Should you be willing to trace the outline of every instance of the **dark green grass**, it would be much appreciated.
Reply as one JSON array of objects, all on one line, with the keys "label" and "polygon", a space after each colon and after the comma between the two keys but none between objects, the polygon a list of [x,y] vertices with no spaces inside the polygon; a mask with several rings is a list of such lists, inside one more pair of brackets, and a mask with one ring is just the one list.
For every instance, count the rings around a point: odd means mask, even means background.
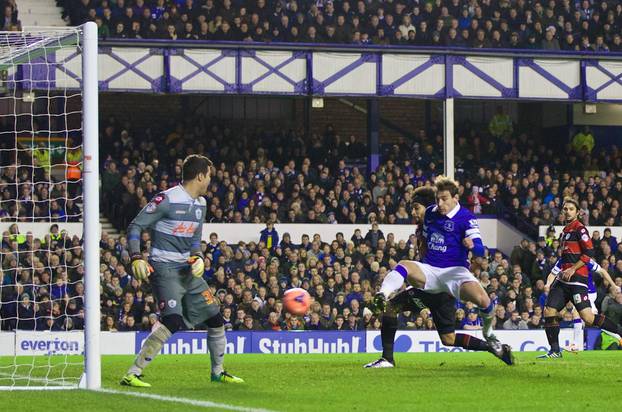
[{"label": "dark green grass", "polygon": [[[618,388],[622,387],[621,369],[622,353],[597,351],[566,355],[562,360],[535,360],[536,353],[517,353],[518,366],[508,367],[490,355],[483,353],[397,354],[398,367],[394,369],[363,369],[361,365],[376,358],[374,354],[322,355],[226,355],[227,370],[246,379],[246,385],[224,385],[209,383],[209,357],[205,355],[170,355],[158,357],[145,373],[145,380],[153,384],[153,388],[140,390],[121,387],[117,383],[132,361],[133,356],[104,356],[103,361],[103,386],[113,389],[187,398],[241,406],[284,411],[515,411],[525,410],[556,411],[622,411]],[[0,392],[0,404],[5,411],[117,411],[121,412],[150,411],[191,411],[204,409],[199,407],[119,395],[95,393],[84,391],[61,391],[29,392]],[[5,365],[13,358],[2,358],[0,365]]]}]

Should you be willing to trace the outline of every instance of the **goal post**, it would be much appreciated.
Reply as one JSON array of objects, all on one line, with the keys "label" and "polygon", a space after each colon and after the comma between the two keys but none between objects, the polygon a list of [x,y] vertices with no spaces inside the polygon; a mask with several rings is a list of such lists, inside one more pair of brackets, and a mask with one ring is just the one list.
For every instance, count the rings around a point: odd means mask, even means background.
[{"label": "goal post", "polygon": [[[0,226],[2,233],[0,248],[0,390],[77,389],[99,389],[101,385],[100,335],[99,200],[98,109],[98,45],[96,23],[90,22],[78,27],[25,28],[20,32],[0,32]],[[67,227],[76,232],[64,232]]]},{"label": "goal post", "polygon": [[99,389],[101,385],[100,326],[100,295],[99,250],[100,229],[99,218],[99,188],[98,111],[98,50],[97,27],[94,22],[88,22],[83,27],[83,56],[82,60],[83,82],[83,125],[84,147],[84,213],[83,217],[84,227],[85,277],[85,371],[84,375],[86,383],[81,382],[81,386],[87,389]]}]

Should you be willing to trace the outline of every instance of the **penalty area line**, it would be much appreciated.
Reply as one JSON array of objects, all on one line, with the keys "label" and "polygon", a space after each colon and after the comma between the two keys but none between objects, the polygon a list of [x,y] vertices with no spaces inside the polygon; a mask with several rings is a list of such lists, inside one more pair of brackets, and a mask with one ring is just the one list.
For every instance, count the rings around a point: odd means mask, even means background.
[{"label": "penalty area line", "polygon": [[111,394],[123,395],[168,402],[178,403],[207,408],[217,408],[235,411],[252,412],[275,412],[267,409],[252,408],[221,403],[178,397],[138,392],[134,392],[110,389],[104,388],[95,390],[95,392],[99,392]]}]

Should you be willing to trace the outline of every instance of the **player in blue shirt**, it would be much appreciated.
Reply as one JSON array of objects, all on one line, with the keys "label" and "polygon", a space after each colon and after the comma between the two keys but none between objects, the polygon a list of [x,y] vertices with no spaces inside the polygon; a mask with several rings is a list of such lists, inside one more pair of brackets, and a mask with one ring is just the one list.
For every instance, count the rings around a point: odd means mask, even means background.
[{"label": "player in blue shirt", "polygon": [[459,186],[454,180],[441,176],[436,181],[436,204],[426,208],[423,225],[423,232],[425,252],[423,262],[402,260],[384,279],[380,290],[375,299],[381,308],[391,294],[401,288],[405,281],[414,287],[431,294],[446,293],[457,299],[473,302],[480,308],[484,322],[483,334],[487,342],[462,334],[449,333],[440,337],[444,345],[460,346],[475,350],[488,350],[492,347],[499,356],[507,363],[512,364],[511,348],[507,345],[501,345],[491,332],[494,304],[479,282],[469,270],[468,256],[470,251],[475,257],[483,257],[485,251],[477,220],[470,211],[459,206]]}]

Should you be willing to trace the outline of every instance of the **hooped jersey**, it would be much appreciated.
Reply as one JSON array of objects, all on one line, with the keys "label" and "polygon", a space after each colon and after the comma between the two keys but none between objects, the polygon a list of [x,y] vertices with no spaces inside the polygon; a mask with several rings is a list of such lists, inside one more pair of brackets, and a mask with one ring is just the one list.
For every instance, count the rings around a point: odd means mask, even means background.
[{"label": "hooped jersey", "polygon": [[593,257],[594,253],[592,242],[588,232],[586,228],[579,220],[575,220],[567,225],[563,230],[560,236],[560,242],[562,251],[561,262],[561,269],[565,270],[580,261],[584,261],[584,266],[580,267],[570,279],[569,281],[564,281],[560,279],[563,283],[579,285],[580,286],[587,286],[589,271],[587,265]]},{"label": "hooped jersey", "polygon": [[149,204],[144,207],[130,224],[128,228],[128,240],[131,255],[140,253],[140,235],[143,230],[151,230],[152,238],[150,257],[153,261],[162,262],[186,262],[191,255],[201,254],[200,244],[201,240],[202,228],[206,213],[206,200],[202,197],[195,199],[191,197],[181,184],[156,195]]}]

